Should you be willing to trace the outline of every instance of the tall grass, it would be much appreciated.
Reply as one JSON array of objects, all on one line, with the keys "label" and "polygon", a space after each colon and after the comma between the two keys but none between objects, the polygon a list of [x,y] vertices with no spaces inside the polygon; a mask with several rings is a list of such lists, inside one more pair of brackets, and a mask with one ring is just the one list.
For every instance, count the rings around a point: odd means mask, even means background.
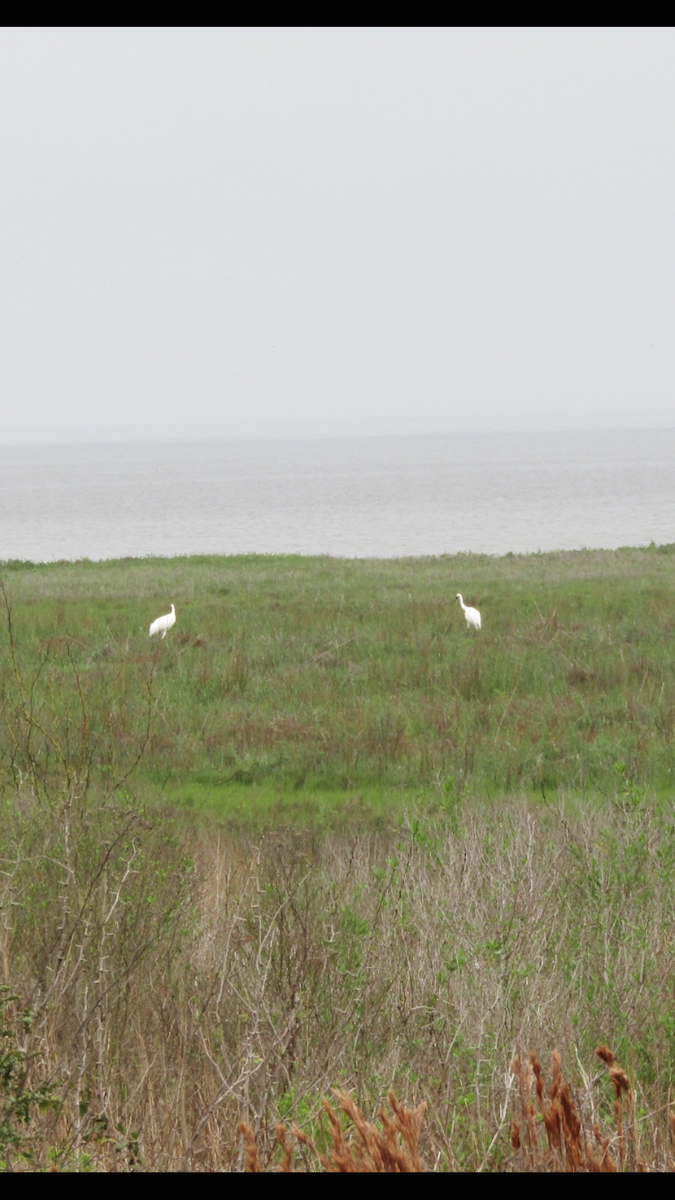
[{"label": "tall grass", "polygon": [[613,1089],[592,1077],[595,1048],[610,1043],[635,1082],[639,1120],[651,1139],[648,1161],[666,1161],[669,1107],[675,1082],[675,1041],[672,1016],[675,949],[675,834],[672,821],[631,797],[584,812],[505,802],[499,812],[470,804],[436,817],[414,814],[391,830],[272,831],[256,838],[204,832],[193,836],[191,862],[163,816],[90,798],[75,816],[66,803],[46,807],[25,793],[6,806],[2,826],[2,958],[5,979],[15,995],[13,1036],[31,1065],[27,1083],[35,1089],[48,1083],[60,1103],[30,1125],[33,1166],[226,1170],[243,1164],[238,1124],[251,1124],[264,1162],[273,1158],[278,1123],[296,1124],[321,1146],[321,1102],[334,1086],[349,1091],[370,1118],[391,1086],[408,1105],[428,1104],[424,1162],[459,1169],[497,1169],[511,1163],[511,1122],[519,1099],[513,1058],[532,1047],[544,1055],[559,1046],[576,1087],[587,1094],[600,1124],[612,1126]]}]

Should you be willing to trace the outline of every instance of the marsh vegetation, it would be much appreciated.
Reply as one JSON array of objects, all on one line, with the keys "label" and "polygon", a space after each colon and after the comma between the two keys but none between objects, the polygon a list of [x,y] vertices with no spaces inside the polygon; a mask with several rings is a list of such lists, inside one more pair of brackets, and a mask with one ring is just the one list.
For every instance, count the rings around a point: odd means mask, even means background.
[{"label": "marsh vegetation", "polygon": [[[322,1099],[339,1087],[372,1119],[390,1088],[409,1106],[427,1105],[420,1151],[425,1167],[504,1169],[524,1163],[514,1147],[512,1121],[522,1109],[522,1076],[513,1059],[560,1049],[582,1119],[616,1140],[615,1087],[594,1053],[600,1042],[610,1045],[632,1080],[631,1161],[658,1167],[669,1161],[669,1111],[675,1079],[675,834],[671,745],[675,712],[675,552],[666,547],[614,552],[365,562],[262,557],[6,566],[2,654],[0,949],[4,985],[2,1155],[9,1166],[97,1169],[232,1169],[246,1163],[239,1123],[251,1126],[262,1166],[279,1162],[275,1129],[295,1123],[322,1153],[331,1142]],[[179,621],[163,643],[148,640],[148,620],[173,601]],[[469,632],[454,597],[459,587],[484,616],[481,634]]]}]

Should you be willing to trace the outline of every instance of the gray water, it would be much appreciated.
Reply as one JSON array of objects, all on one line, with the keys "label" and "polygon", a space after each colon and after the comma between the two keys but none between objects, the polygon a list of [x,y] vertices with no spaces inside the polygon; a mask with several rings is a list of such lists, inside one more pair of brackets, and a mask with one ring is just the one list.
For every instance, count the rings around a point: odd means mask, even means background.
[{"label": "gray water", "polygon": [[568,432],[543,432],[229,442],[26,446],[0,447],[0,559],[55,560],[150,555],[259,552],[383,557],[475,551],[495,553],[675,542],[675,429]]}]

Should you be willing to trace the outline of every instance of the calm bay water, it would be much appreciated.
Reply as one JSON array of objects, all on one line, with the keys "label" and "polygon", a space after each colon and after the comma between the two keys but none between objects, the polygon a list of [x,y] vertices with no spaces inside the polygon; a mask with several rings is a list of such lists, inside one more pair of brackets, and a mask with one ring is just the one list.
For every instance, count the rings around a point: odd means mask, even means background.
[{"label": "calm bay water", "polygon": [[41,560],[205,553],[265,552],[387,557],[472,551],[498,553],[675,542],[675,429],[546,432],[193,443],[20,446],[0,448],[0,558]]}]

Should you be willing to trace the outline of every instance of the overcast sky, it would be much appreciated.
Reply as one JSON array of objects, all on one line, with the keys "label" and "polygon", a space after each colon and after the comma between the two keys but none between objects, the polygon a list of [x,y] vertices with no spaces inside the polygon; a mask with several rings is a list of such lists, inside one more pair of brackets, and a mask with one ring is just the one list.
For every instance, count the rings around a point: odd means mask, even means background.
[{"label": "overcast sky", "polygon": [[550,30],[6,29],[0,35],[0,443],[24,442],[296,436],[675,424],[675,32],[671,30]]}]

